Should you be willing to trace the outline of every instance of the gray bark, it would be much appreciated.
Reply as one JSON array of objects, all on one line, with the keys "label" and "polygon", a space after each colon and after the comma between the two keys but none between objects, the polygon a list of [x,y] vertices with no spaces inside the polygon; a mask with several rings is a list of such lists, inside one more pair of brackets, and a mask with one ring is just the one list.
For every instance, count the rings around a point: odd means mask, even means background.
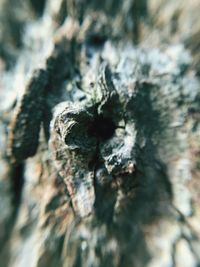
[{"label": "gray bark", "polygon": [[199,181],[200,175],[200,100],[199,5],[199,1],[136,1],[80,1],[68,0],[24,1],[0,0],[0,69],[1,75],[0,88],[0,208],[0,262],[3,267],[80,267],[120,266],[127,267],[159,266],[194,267],[200,266],[200,185]]}]

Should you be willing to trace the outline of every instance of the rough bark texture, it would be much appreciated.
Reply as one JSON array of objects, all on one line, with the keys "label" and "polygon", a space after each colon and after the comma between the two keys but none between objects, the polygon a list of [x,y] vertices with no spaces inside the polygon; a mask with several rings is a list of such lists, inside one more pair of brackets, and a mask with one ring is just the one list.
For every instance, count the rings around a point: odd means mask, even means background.
[{"label": "rough bark texture", "polygon": [[0,265],[6,267],[137,267],[170,267],[200,267],[200,84],[199,80],[200,68],[200,24],[199,15],[200,1],[128,0],[123,1],[111,0],[107,1],[61,0],[24,1],[0,0],[0,148]]}]

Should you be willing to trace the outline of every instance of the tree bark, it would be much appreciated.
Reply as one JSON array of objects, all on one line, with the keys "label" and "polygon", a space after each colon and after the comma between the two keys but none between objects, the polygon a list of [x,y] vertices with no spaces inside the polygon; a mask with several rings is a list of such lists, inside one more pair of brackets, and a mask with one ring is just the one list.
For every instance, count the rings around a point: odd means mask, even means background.
[{"label": "tree bark", "polygon": [[199,13],[200,1],[148,1],[142,0],[110,1],[59,0],[27,1],[0,0],[0,70],[1,74],[0,93],[1,104],[0,109],[0,261],[2,266],[9,267],[80,267],[121,267],[165,266],[196,267],[200,265],[200,159],[200,91],[199,87],[200,61],[199,46],[200,42]]}]

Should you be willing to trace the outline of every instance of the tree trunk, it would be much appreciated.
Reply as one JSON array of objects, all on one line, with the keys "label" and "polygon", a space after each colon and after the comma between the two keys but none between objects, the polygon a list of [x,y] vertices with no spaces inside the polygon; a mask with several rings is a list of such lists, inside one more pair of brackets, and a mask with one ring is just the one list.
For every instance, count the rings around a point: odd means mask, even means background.
[{"label": "tree trunk", "polygon": [[195,267],[200,266],[200,130],[200,91],[199,87],[200,61],[199,47],[200,43],[199,13],[200,1],[128,0],[122,1],[46,0],[38,1],[28,0],[24,1],[0,0],[0,70],[1,74],[0,89],[0,208],[0,258],[1,266],[8,267],[122,267],[154,267],[158,266]]}]

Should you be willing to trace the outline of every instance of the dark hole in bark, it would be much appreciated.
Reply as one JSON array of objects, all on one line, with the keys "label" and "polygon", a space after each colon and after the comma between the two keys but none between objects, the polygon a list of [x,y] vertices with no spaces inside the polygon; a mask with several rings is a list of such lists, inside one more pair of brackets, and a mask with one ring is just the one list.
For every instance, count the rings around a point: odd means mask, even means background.
[{"label": "dark hole in bark", "polygon": [[107,39],[105,35],[102,35],[96,34],[95,33],[93,34],[88,35],[86,39],[86,43],[88,46],[97,48],[97,49],[102,47],[104,44],[106,40]]},{"label": "dark hole in bark", "polygon": [[33,7],[35,11],[38,16],[42,16],[42,14],[43,14],[46,2],[46,0],[30,0],[31,4]]},{"label": "dark hole in bark", "polygon": [[105,140],[110,139],[113,135],[115,131],[116,127],[115,123],[113,122],[111,118],[105,117],[102,115],[97,115],[94,120],[90,126],[88,130],[88,134],[91,136],[101,140]]}]

